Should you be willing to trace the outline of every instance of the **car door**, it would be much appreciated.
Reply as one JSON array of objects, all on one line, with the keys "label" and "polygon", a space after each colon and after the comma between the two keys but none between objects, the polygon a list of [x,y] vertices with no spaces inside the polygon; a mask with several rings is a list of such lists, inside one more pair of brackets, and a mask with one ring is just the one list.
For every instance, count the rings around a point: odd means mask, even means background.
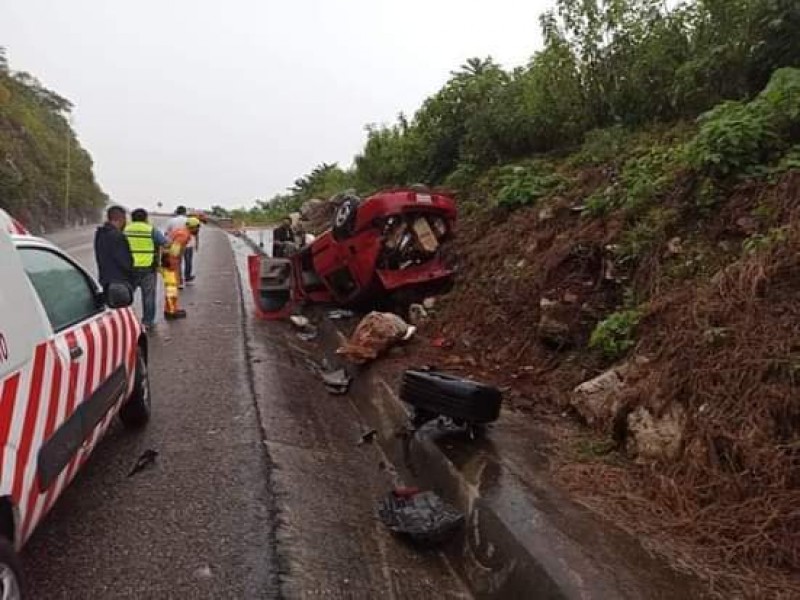
[{"label": "car door", "polygon": [[128,382],[126,353],[131,344],[131,323],[119,312],[106,309],[93,279],[70,259],[50,246],[19,247],[23,266],[41,302],[53,332],[42,367],[43,388],[50,393],[41,394],[38,404],[31,403],[25,421],[29,431],[28,441],[20,451],[19,460],[28,465],[19,500],[22,540],[27,537],[75,475],[115,413],[113,409],[125,394]]}]

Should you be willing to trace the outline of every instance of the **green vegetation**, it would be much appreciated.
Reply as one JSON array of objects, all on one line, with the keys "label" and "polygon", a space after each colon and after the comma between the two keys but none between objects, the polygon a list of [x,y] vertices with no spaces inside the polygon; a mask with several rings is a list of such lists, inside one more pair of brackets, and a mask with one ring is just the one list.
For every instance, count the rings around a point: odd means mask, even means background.
[{"label": "green vegetation", "polygon": [[638,310],[626,310],[613,313],[597,325],[591,335],[589,347],[597,349],[609,360],[616,360],[622,356],[636,344],[635,331],[642,316]]},{"label": "green vegetation", "polygon": [[68,100],[49,90],[28,73],[10,71],[4,49],[0,46],[0,207],[7,210],[22,220],[32,230],[39,231],[62,225],[66,222],[95,221],[108,199],[94,180],[92,158],[81,146],[68,120],[72,105]]},{"label": "green vegetation", "polygon": [[[718,178],[738,174],[743,167],[755,176],[762,161],[775,161],[764,174],[770,175],[799,162],[796,148],[788,159],[787,150],[798,138],[798,71],[780,68],[800,65],[800,5],[794,0],[689,0],[671,8],[661,0],[557,0],[554,8],[539,19],[545,46],[524,66],[508,71],[489,58],[471,58],[411,117],[401,114],[394,124],[368,125],[366,143],[349,170],[324,163],[296,182],[288,193],[259,203],[249,212],[252,218],[273,218],[313,197],[327,197],[348,187],[365,194],[384,187],[421,183],[450,186],[480,205],[521,208],[560,188],[541,168],[511,175],[505,164],[521,165],[534,155],[580,150],[566,162],[574,168],[616,163],[623,174],[617,186],[597,191],[585,202],[588,216],[600,216],[622,205],[633,213],[658,197],[684,167]],[[641,148],[637,134],[642,128],[668,130],[665,124],[693,121],[705,111],[697,137],[683,149],[677,140],[661,140],[652,148]],[[694,134],[691,127],[682,127],[678,137]],[[632,155],[632,146],[644,150]]]}]

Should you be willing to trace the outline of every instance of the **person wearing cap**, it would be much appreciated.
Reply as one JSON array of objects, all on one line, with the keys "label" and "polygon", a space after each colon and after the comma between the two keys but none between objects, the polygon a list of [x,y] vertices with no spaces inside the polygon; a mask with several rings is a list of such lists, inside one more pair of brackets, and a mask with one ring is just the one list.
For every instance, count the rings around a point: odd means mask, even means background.
[{"label": "person wearing cap", "polygon": [[127,239],[133,259],[133,269],[132,284],[135,292],[136,288],[141,288],[143,312],[142,323],[147,330],[155,325],[156,309],[156,289],[157,285],[156,270],[158,263],[159,250],[168,244],[166,237],[148,222],[148,212],[142,208],[137,208],[131,214],[131,222],[126,225],[123,231]]},{"label": "person wearing cap", "polygon": [[168,241],[167,251],[162,254],[161,271],[164,284],[165,297],[164,316],[166,320],[182,319],[186,317],[186,311],[179,307],[179,291],[182,287],[181,274],[181,263],[185,248],[191,236],[189,228],[185,225],[172,227],[167,235]]},{"label": "person wearing cap", "polygon": [[199,231],[201,223],[197,217],[193,216],[189,216],[186,221],[186,225],[191,235],[187,244],[184,250],[183,259],[183,281],[190,282],[195,279],[193,272],[193,260],[195,252],[199,250]]}]

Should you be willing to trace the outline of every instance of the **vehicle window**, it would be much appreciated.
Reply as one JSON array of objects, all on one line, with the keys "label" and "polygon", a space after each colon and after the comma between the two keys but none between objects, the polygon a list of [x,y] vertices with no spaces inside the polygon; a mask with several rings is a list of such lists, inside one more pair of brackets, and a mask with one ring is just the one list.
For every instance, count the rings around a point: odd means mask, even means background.
[{"label": "vehicle window", "polygon": [[93,288],[84,273],[67,260],[55,253],[44,249],[32,248],[21,248],[20,253],[24,267],[43,305],[54,330],[59,331],[88,318],[99,311]]}]

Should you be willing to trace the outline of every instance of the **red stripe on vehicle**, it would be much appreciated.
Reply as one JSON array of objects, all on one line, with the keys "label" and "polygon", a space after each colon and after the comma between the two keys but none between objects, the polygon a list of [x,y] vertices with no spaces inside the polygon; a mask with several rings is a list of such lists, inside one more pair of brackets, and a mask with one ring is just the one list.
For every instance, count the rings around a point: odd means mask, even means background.
[{"label": "red stripe on vehicle", "polygon": [[22,433],[17,452],[16,471],[12,491],[12,498],[18,503],[21,497],[25,468],[28,462],[41,396],[43,375],[47,350],[47,345],[41,344],[36,348],[31,382]]},{"label": "red stripe on vehicle", "polygon": [[87,369],[86,384],[84,394],[87,398],[94,391],[95,387],[94,383],[95,361],[95,335],[90,323],[86,323],[82,328],[84,334],[86,338],[86,359]]},{"label": "red stripe on vehicle", "polygon": [[136,354],[138,345],[137,326],[137,319],[134,313],[130,309],[126,309],[125,315],[128,325],[130,337],[130,342],[127,355],[127,375],[132,379],[136,361]]},{"label": "red stripe on vehicle", "polygon": [[111,368],[110,372],[112,373],[119,363],[119,339],[120,335],[118,322],[117,321],[116,314],[112,314],[110,321],[111,321],[111,328],[112,350],[111,354],[112,358]]},{"label": "red stripe on vehicle", "polygon": [[[64,416],[65,421],[73,414],[76,402],[76,393],[79,371],[79,364],[73,361],[70,365],[69,377],[67,390],[66,409]],[[46,503],[44,512],[48,512],[54,501],[69,481],[65,479],[64,486],[59,485],[58,479],[48,490]],[[70,332],[66,334],[67,346],[70,347],[74,346],[77,342],[74,332]],[[69,469],[66,466],[62,474]]]},{"label": "red stripe on vehicle", "polygon": [[8,378],[3,382],[2,389],[0,393],[0,449],[6,445],[11,427],[14,406],[20,379],[20,373],[16,374]]},{"label": "red stripe on vehicle", "polygon": [[[53,354],[54,358],[49,399],[44,433],[42,439],[42,443],[46,442],[52,435],[55,429],[56,421],[60,407],[61,389],[63,370],[60,357],[55,344],[51,341],[49,345],[50,350]],[[32,520],[36,511],[36,499],[40,493],[38,477],[35,476],[32,489],[30,491],[27,505],[28,507],[22,529],[23,540],[27,539],[35,525]]]},{"label": "red stripe on vehicle", "polygon": [[108,326],[107,319],[105,316],[99,321],[100,337],[100,352],[101,380],[103,381],[107,378],[109,370],[107,369],[108,359],[108,349],[109,345],[108,336]]}]

